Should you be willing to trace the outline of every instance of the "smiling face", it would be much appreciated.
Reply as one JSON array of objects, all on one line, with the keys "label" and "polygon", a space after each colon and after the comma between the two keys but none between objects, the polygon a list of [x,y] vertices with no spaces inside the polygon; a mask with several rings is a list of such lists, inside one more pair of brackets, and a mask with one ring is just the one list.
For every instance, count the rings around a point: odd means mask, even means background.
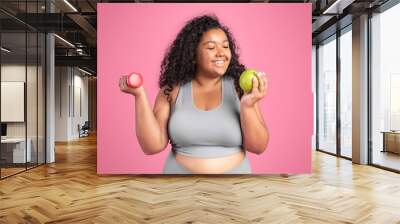
[{"label": "smiling face", "polygon": [[197,66],[197,73],[200,74],[215,77],[219,76],[223,76],[227,70],[230,63],[231,58],[231,54],[230,45],[227,37],[224,31],[221,29],[215,28],[217,29],[211,29],[204,33],[203,34],[197,48],[196,60]]}]

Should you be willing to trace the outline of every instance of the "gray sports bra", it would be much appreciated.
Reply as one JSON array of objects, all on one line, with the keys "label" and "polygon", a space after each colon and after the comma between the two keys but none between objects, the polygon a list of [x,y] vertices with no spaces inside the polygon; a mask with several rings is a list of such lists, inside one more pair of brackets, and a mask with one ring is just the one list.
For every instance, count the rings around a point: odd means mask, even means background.
[{"label": "gray sports bra", "polygon": [[207,111],[196,108],[193,98],[192,89],[192,82],[181,85],[175,103],[171,109],[171,113],[168,125],[168,133],[173,149],[178,153],[189,156],[196,157],[213,158],[227,156],[242,150],[242,138],[240,122],[240,102],[234,87],[233,78],[223,76],[222,81],[222,99],[221,104],[217,107]]}]

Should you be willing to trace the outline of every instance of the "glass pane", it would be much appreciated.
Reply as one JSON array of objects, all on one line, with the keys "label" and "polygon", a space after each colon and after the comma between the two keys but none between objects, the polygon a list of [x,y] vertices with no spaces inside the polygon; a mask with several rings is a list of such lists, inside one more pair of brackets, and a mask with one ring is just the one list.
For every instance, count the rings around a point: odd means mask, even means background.
[{"label": "glass pane", "polygon": [[371,20],[372,26],[372,95],[372,163],[393,169],[400,170],[400,113],[399,109],[400,95],[400,64],[398,61],[398,52],[400,52],[400,34],[398,31],[398,21],[400,21],[400,3],[392,8],[380,14],[375,14]]},{"label": "glass pane", "polygon": [[312,47],[312,82],[313,100],[313,115],[314,113],[313,120],[313,130],[312,145],[312,149],[315,150],[316,150],[316,125],[317,127],[316,120],[316,116],[317,118],[316,111],[316,82],[315,84],[316,78],[316,47],[314,44]]},{"label": "glass pane", "polygon": [[341,67],[340,76],[341,74],[340,83],[340,104],[341,136],[341,155],[351,158],[352,156],[352,34],[351,30],[341,35],[340,40],[340,61]]},{"label": "glass pane", "polygon": [[0,7],[12,13],[17,19],[12,18],[0,11],[1,29],[1,52],[2,56],[1,61],[1,90],[2,95],[1,99],[2,127],[2,142],[0,148],[0,158],[1,176],[2,178],[36,165],[45,161],[45,79],[44,71],[45,59],[45,35],[38,33],[32,26],[27,26],[21,21],[28,19],[32,25],[36,23],[34,14],[45,12],[45,0],[36,1],[0,1]]},{"label": "glass pane", "polygon": [[37,135],[38,129],[37,120],[37,103],[38,105],[37,98],[37,77],[38,69],[37,65],[38,61],[37,51],[38,41],[37,32],[31,32],[27,34],[27,54],[27,83],[27,100],[26,98],[27,104],[27,141],[29,145],[31,153],[30,154],[31,157],[27,164],[28,168],[32,167],[37,165],[37,148]]},{"label": "glass pane", "polygon": [[1,46],[3,50],[1,50],[1,121],[2,125],[1,156],[2,178],[21,171],[25,170],[25,162],[30,160],[31,151],[29,149],[29,144],[27,151],[26,136],[25,103],[26,79],[26,36],[25,32],[15,33],[3,33],[1,35]]},{"label": "glass pane", "polygon": [[[37,106],[38,102],[37,97],[38,99],[37,89],[38,91],[37,82],[37,76],[38,70],[37,66],[38,62],[38,38],[36,30],[29,28],[27,31],[27,76],[26,85],[27,89],[26,100],[27,122],[26,120],[27,128],[27,139],[28,149],[31,151],[27,166],[29,168],[37,166],[38,148],[37,138],[38,126],[37,122],[38,110]],[[29,1],[26,8],[27,18],[31,24],[37,24],[37,16],[31,16],[39,11],[37,1]]]},{"label": "glass pane", "polygon": [[334,39],[324,44],[319,46],[318,51],[318,123],[318,148],[321,150],[337,154],[336,153],[336,38],[331,38]]},{"label": "glass pane", "polygon": [[38,66],[38,75],[37,79],[38,83],[38,164],[42,164],[45,163],[45,61],[46,57],[45,50],[45,35],[39,32],[38,39],[38,61],[39,59]]}]

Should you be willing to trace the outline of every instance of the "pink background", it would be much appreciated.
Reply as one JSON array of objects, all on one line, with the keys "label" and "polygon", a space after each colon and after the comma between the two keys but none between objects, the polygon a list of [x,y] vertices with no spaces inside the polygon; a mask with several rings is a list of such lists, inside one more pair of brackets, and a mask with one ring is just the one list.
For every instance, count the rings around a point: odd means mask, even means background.
[{"label": "pink background", "polygon": [[266,72],[269,76],[270,82],[269,92],[260,105],[270,133],[270,142],[265,152],[260,155],[248,153],[252,168],[254,174],[277,173],[311,173],[311,141],[313,125],[313,102],[311,86],[311,4],[276,4],[254,3],[230,4],[221,3],[215,4],[168,4],[162,3],[106,4],[98,4],[98,138],[97,171],[101,174],[157,174],[162,173],[164,162],[171,148],[170,144],[162,153],[148,156],[143,153],[137,140],[135,130],[134,97],[120,92],[118,85],[119,77],[133,71],[139,72],[144,75],[144,84],[152,107],[159,89],[158,82],[161,61],[168,47],[186,22],[196,16],[214,13],[223,24],[229,27],[237,43],[241,62],[247,67]]}]

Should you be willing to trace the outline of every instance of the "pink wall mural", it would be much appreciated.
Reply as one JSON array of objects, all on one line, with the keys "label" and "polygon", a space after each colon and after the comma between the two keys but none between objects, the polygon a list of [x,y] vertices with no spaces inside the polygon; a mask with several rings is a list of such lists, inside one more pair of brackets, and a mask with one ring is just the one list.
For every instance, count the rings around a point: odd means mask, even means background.
[{"label": "pink wall mural", "polygon": [[144,154],[138,142],[135,127],[135,99],[132,95],[121,93],[118,84],[120,77],[134,71],[142,74],[144,78],[144,87],[152,107],[159,89],[158,83],[161,62],[168,48],[186,22],[197,16],[214,14],[221,23],[229,28],[236,42],[240,61],[247,67],[263,71],[268,75],[269,83],[268,95],[259,103],[270,137],[267,149],[261,154],[247,153],[253,174],[290,173],[311,173],[311,141],[313,129],[313,104],[311,66],[311,4],[275,4],[253,3],[227,4],[223,3],[205,4],[151,4],[145,3],[123,4],[104,4],[98,4],[98,111],[98,123],[97,170],[99,174],[159,174],[163,172],[163,167],[172,145],[161,152],[153,155]]}]

